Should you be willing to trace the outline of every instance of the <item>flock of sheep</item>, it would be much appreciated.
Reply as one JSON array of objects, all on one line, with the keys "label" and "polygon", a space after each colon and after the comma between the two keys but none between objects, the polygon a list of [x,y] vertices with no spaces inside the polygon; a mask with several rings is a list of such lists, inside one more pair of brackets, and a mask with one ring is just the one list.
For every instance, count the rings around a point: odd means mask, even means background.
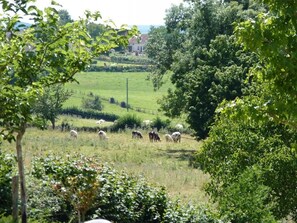
[{"label": "flock of sheep", "polygon": [[[168,142],[181,142],[181,133],[177,131],[178,132],[174,132],[170,135],[171,134],[165,134],[164,137],[167,143]],[[161,141],[161,139],[158,133],[154,131],[152,131],[148,133],[149,139],[152,142],[156,142]],[[142,133],[139,131],[132,131],[132,138],[135,139],[142,139],[143,137]],[[101,130],[98,133],[100,140],[106,140],[108,139],[107,134],[105,131]],[[70,136],[74,138],[77,138],[78,136],[78,132],[74,130],[71,130],[70,132]]]}]

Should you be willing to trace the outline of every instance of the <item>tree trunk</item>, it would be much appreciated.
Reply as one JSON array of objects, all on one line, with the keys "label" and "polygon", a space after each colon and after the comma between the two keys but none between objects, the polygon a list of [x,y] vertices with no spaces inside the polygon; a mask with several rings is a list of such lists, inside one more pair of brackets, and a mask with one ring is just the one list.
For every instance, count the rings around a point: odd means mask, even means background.
[{"label": "tree trunk", "polygon": [[22,139],[26,129],[25,125],[23,125],[18,133],[17,132],[16,143],[17,156],[18,166],[19,175],[21,194],[21,215],[22,223],[27,223],[27,199],[26,195],[25,178],[24,165],[22,151],[22,144],[21,146]]},{"label": "tree trunk", "polygon": [[55,128],[55,119],[54,119],[52,121],[51,119],[52,126],[53,131]]},{"label": "tree trunk", "polygon": [[18,223],[18,200],[19,194],[18,196],[19,188],[19,176],[14,176],[12,179],[12,202],[13,206],[12,209],[13,223]]}]

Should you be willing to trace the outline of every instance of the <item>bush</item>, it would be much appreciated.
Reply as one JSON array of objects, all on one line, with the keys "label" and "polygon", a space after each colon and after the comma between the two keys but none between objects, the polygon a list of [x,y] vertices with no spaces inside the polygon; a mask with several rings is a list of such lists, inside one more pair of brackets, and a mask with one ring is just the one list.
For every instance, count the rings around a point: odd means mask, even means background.
[{"label": "bush", "polygon": [[[163,187],[153,187],[146,182],[143,178],[138,178],[130,176],[123,172],[118,172],[109,166],[100,164],[98,158],[88,158],[80,155],[76,155],[65,159],[53,156],[45,158],[34,159],[31,177],[35,179],[31,185],[31,192],[29,197],[28,208],[31,212],[29,217],[36,219],[45,219],[51,222],[55,221],[64,222],[74,221],[76,213],[75,210],[75,205],[80,203],[85,205],[84,200],[88,201],[92,200],[92,203],[87,203],[89,208],[86,214],[86,219],[97,218],[105,218],[115,222],[124,223],[163,223],[180,222],[195,223],[199,222],[208,223],[213,223],[220,222],[208,211],[203,207],[188,206],[184,207],[177,202],[172,202]],[[71,202],[72,198],[77,199],[75,203]],[[78,200],[79,195],[83,200]],[[91,194],[87,193],[89,191],[93,192]]]},{"label": "bush", "polygon": [[5,213],[3,214],[7,215],[12,213],[12,178],[14,170],[14,166],[16,165],[14,157],[10,155],[6,154],[5,155],[1,149],[0,150],[0,202],[0,214]]},{"label": "bush", "polygon": [[157,118],[153,119],[151,126],[154,128],[156,128],[158,131],[163,128],[163,129],[167,128],[170,124],[170,120],[168,118],[167,120],[163,120],[159,117],[155,117]]},{"label": "bush", "polygon": [[99,111],[101,111],[103,108],[102,102],[101,101],[99,97],[100,96],[90,96],[92,97],[84,98],[82,100],[82,107],[86,109],[93,109]]},{"label": "bush", "polygon": [[[297,219],[297,192],[296,188],[297,182],[296,178],[297,168],[296,155],[297,157],[296,147],[297,135],[295,130],[283,125],[273,123],[270,119],[264,122],[250,118],[245,112],[250,110],[231,110],[231,105],[228,112],[222,112],[216,121],[210,132],[210,136],[205,142],[201,150],[197,153],[195,165],[211,176],[211,182],[207,185],[207,190],[218,205],[223,215],[228,216],[232,222],[276,222],[273,218],[280,219],[290,216]],[[255,109],[257,104],[249,106]],[[242,117],[248,117],[246,120]]]},{"label": "bush", "polygon": [[109,100],[110,103],[113,104],[115,103],[115,100],[112,96]]},{"label": "bush", "polygon": [[136,128],[141,127],[142,122],[141,119],[134,114],[128,114],[119,118],[115,124],[111,127],[111,131],[117,131],[121,129],[122,130],[128,128]]},{"label": "bush", "polygon": [[120,107],[124,108],[128,107],[127,106],[126,102],[123,101],[120,103]]}]

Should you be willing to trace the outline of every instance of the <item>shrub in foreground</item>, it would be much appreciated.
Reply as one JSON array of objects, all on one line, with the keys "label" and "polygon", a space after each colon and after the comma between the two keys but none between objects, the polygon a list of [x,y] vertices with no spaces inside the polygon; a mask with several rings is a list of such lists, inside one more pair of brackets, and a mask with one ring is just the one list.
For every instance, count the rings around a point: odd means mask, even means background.
[{"label": "shrub in foreground", "polygon": [[3,153],[1,149],[0,150],[0,214],[4,214],[6,215],[11,214],[12,210],[12,187],[11,185],[13,172],[15,164],[15,160],[11,155],[7,155]]},{"label": "shrub in foreground", "polygon": [[[98,158],[89,158],[78,155],[64,159],[56,157],[51,157],[35,159],[33,166],[33,171],[31,177],[35,181],[30,187],[30,197],[29,202],[30,218],[61,222],[68,222],[75,219],[79,210],[85,210],[85,219],[100,218],[105,218],[115,222],[126,223],[168,223],[176,222],[180,223],[185,222],[189,223],[206,222],[218,222],[207,209],[192,206],[184,207],[177,202],[172,202],[169,198],[164,188],[150,186],[144,179],[132,177],[122,172],[118,172],[106,165],[102,165]],[[75,203],[70,200],[75,198]]]}]

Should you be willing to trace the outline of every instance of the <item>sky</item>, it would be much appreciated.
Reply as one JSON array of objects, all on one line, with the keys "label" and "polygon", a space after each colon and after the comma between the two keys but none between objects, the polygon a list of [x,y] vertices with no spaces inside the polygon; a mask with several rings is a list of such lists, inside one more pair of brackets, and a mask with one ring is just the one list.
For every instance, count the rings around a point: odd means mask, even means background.
[{"label": "sky", "polygon": [[[170,8],[172,4],[178,5],[184,1],[182,0],[75,0],[55,0],[64,7],[63,9],[67,10],[73,19],[76,19],[83,16],[85,10],[89,10],[93,12],[98,10],[101,14],[103,19],[107,20],[111,19],[118,26],[123,24],[130,25],[164,25],[165,10]],[[42,8],[50,5],[50,0],[35,0],[38,7]]]}]

